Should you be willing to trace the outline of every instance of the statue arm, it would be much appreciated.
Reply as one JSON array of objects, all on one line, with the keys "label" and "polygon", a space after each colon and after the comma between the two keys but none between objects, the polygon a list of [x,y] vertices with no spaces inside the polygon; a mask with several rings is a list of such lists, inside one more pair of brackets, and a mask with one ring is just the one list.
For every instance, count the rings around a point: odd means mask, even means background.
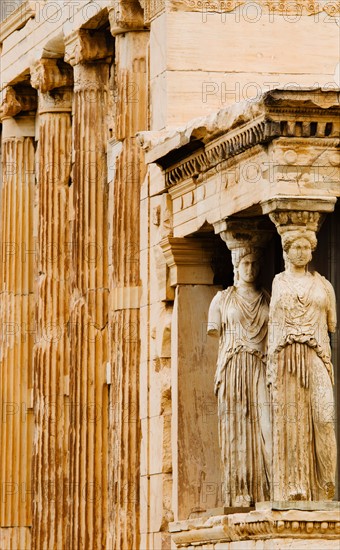
[{"label": "statue arm", "polygon": [[207,334],[211,336],[219,337],[221,328],[221,317],[220,304],[221,292],[218,292],[214,297],[211,303],[209,308],[208,319]]},{"label": "statue arm", "polygon": [[329,305],[327,313],[327,318],[328,330],[332,333],[336,331],[337,320],[336,307],[336,301],[335,292],[333,287],[330,282],[326,280],[326,286],[327,292],[329,299]]}]

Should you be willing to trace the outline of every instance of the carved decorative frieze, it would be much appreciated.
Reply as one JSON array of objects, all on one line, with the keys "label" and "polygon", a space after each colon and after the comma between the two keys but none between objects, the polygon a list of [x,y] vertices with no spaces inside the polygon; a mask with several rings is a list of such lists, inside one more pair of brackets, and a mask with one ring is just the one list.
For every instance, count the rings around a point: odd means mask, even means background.
[{"label": "carved decorative frieze", "polygon": [[165,11],[166,1],[167,0],[146,0],[145,3],[144,14],[144,18],[146,22],[150,22],[158,16]]},{"label": "carved decorative frieze", "polygon": [[242,15],[242,10],[244,10],[245,15],[250,17],[250,9],[255,13],[257,19],[262,15],[290,17],[313,16],[317,16],[322,13],[327,16],[331,17],[335,17],[339,16],[340,10],[340,2],[337,0],[324,1],[316,0],[309,0],[308,2],[301,0],[256,0],[248,4],[247,0],[170,0],[167,2],[164,0],[146,0],[145,5],[145,21],[150,22],[167,9],[170,11],[178,11],[201,12],[229,13],[233,12],[239,8]]},{"label": "carved decorative frieze", "polygon": [[225,543],[233,541],[264,539],[290,538],[297,539],[317,539],[338,540],[340,532],[340,519],[339,510],[327,511],[323,510],[319,511],[292,510],[282,511],[269,509],[260,511],[256,510],[251,512],[207,517],[207,516],[197,519],[181,521],[170,524],[169,529],[172,534],[172,539],[178,548],[194,545],[200,547],[210,543]]},{"label": "carved decorative frieze", "polygon": [[81,29],[74,32],[65,39],[65,62],[73,66],[78,65],[76,64],[108,59],[108,62],[113,54],[113,44],[108,33],[98,31],[96,32]]},{"label": "carved decorative frieze", "polygon": [[[289,133],[286,129],[288,125],[288,121],[284,120],[279,121],[267,120],[250,124],[238,131],[228,133],[228,135],[215,141],[192,155],[186,161],[179,163],[174,167],[169,168],[165,172],[166,184],[169,187],[187,179],[197,177],[200,173],[205,172],[224,161],[258,145],[263,145],[278,137],[293,137],[314,138],[317,133],[319,139],[324,138],[326,141],[329,136],[328,130],[326,130],[327,123],[323,122],[319,124],[317,121],[306,124],[304,135],[299,134],[300,126],[298,122],[289,124]],[[331,120],[328,127],[332,126]],[[329,145],[335,145],[331,141]]]},{"label": "carved decorative frieze", "polygon": [[[141,132],[138,136],[139,142],[145,151],[147,162],[156,162],[164,169],[166,186],[171,187],[191,178],[195,178],[229,159],[249,150],[255,150],[255,146],[262,146],[278,138],[294,139],[294,147],[307,143],[329,148],[338,146],[340,133],[338,110],[338,95],[337,91],[305,90],[292,90],[265,92],[260,99],[252,103],[244,102],[244,106],[236,105],[223,109],[213,116],[202,117],[189,122],[186,126],[162,132]],[[288,162],[292,155],[287,154]],[[334,158],[332,164],[339,162]],[[294,159],[296,151],[292,151]],[[192,151],[196,144],[196,151]]]}]

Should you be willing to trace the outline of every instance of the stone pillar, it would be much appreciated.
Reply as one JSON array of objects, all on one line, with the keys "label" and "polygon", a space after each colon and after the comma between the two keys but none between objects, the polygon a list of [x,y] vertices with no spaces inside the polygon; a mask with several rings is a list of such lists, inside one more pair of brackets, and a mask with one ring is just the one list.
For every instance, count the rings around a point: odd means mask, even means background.
[{"label": "stone pillar", "polygon": [[74,198],[70,210],[72,253],[70,315],[69,331],[70,335],[70,430],[70,474],[69,478],[70,494],[70,532],[66,547],[81,549],[102,549],[106,543],[107,521],[107,435],[108,399],[106,381],[106,366],[108,359],[108,215],[108,191],[106,161],[106,149],[108,136],[107,115],[107,102],[109,75],[109,64],[113,51],[111,37],[105,33],[80,30],[67,38],[65,61],[74,66],[73,141],[73,166],[71,192]]},{"label": "stone pillar", "polygon": [[139,304],[140,294],[140,258],[139,251],[140,227],[140,188],[146,173],[141,152],[136,142],[135,133],[147,127],[147,82],[146,61],[148,32],[135,32],[134,21],[122,23],[115,11],[110,11],[111,30],[115,36],[115,84],[116,112],[114,139],[122,143],[115,162],[115,176],[110,188],[110,199],[112,210],[109,217],[112,222],[110,256],[110,295],[109,322],[112,329],[110,335],[110,361],[112,372],[112,382],[110,387],[109,458],[110,491],[109,495],[110,511],[110,550],[122,550],[126,548],[139,548],[140,422],[139,418],[140,318]]},{"label": "stone pillar", "polygon": [[67,65],[60,70],[56,59],[42,59],[31,68],[31,82],[33,87],[39,89],[38,110],[38,204],[37,209],[38,245],[39,253],[36,307],[37,333],[38,337],[34,349],[34,392],[35,414],[33,461],[33,514],[32,547],[44,550],[65,547],[66,524],[69,520],[67,496],[68,435],[68,389],[69,367],[69,341],[67,333],[67,324],[69,320],[70,291],[69,286],[69,245],[70,241],[68,217],[72,143],[71,126],[72,92],[69,87],[72,83],[72,69]]},{"label": "stone pillar", "polygon": [[221,506],[221,487],[220,454],[218,443],[218,433],[217,408],[214,393],[214,378],[218,345],[218,340],[207,338],[208,314],[209,304],[219,288],[213,285],[213,272],[211,265],[214,241],[210,238],[183,238],[165,237],[160,243],[168,269],[169,284],[175,291],[171,328],[171,396],[172,412],[171,421],[173,496],[172,505],[174,520],[187,519],[190,514]]},{"label": "stone pillar", "polygon": [[31,502],[31,465],[33,425],[33,376],[32,354],[35,332],[34,285],[35,246],[33,232],[33,217],[35,186],[34,153],[35,118],[34,113],[36,99],[31,89],[27,89],[27,95],[17,95],[13,88],[8,87],[6,93],[4,102],[1,109],[2,129],[2,168],[3,174],[1,194],[1,253],[0,276],[0,322],[1,326],[0,363],[0,395],[1,409],[0,444],[1,453],[0,462],[0,529],[6,548],[13,547],[18,543],[25,548],[30,548]]}]

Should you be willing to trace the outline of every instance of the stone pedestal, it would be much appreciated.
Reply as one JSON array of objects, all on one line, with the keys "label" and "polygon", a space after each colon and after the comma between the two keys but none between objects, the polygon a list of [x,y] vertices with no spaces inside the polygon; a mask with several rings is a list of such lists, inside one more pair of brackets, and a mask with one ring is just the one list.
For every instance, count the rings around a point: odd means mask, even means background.
[{"label": "stone pedestal", "polygon": [[219,515],[206,515],[199,518],[171,523],[169,527],[174,548],[186,548],[200,550],[277,550],[287,548],[297,550],[307,549],[312,550],[338,550],[340,537],[340,511],[338,502],[328,503],[326,507],[321,503],[298,503],[290,503],[291,509],[287,508],[284,503],[273,503],[267,502],[257,506],[256,510],[245,513],[234,513]]}]

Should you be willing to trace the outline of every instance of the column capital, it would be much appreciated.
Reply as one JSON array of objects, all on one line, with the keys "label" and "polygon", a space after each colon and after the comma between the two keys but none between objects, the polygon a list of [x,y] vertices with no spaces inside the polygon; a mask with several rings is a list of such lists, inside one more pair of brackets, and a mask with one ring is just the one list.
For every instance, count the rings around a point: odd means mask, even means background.
[{"label": "column capital", "polygon": [[283,197],[276,197],[261,203],[261,207],[264,214],[268,214],[271,220],[275,225],[281,237],[286,230],[308,230],[317,233],[321,226],[326,213],[330,213],[334,211],[337,198],[332,196],[325,197],[325,196],[318,197],[318,196],[305,197],[293,196],[287,196]]},{"label": "column capital", "polygon": [[109,35],[105,32],[80,29],[69,35],[65,40],[65,62],[68,63],[72,66],[78,65],[80,63],[84,63],[96,61],[110,62],[113,52],[113,45]]},{"label": "column capital", "polygon": [[116,0],[111,7],[108,7],[110,27],[111,34],[114,36],[128,31],[132,31],[145,30],[146,28],[144,21],[144,13],[138,0]]},{"label": "column capital", "polygon": [[53,89],[68,86],[72,86],[73,82],[72,68],[66,64],[61,65],[60,60],[52,58],[43,58],[31,66],[30,73],[31,71],[31,83],[32,87],[39,90],[40,92],[45,93]]},{"label": "column capital", "polygon": [[20,93],[16,91],[12,86],[8,86],[3,93],[4,98],[2,103],[0,107],[0,120],[10,117],[14,117],[18,114],[23,111],[31,111],[36,109],[37,102],[36,95],[27,90],[27,92]]},{"label": "column capital", "polygon": [[[263,217],[254,217],[250,218],[226,219],[215,225],[215,232],[219,234],[221,238],[226,244],[229,250],[233,250],[241,248],[249,248],[250,250],[262,248],[265,248],[268,242],[271,238],[274,232],[268,220]],[[217,232],[217,226],[219,230]]]}]

